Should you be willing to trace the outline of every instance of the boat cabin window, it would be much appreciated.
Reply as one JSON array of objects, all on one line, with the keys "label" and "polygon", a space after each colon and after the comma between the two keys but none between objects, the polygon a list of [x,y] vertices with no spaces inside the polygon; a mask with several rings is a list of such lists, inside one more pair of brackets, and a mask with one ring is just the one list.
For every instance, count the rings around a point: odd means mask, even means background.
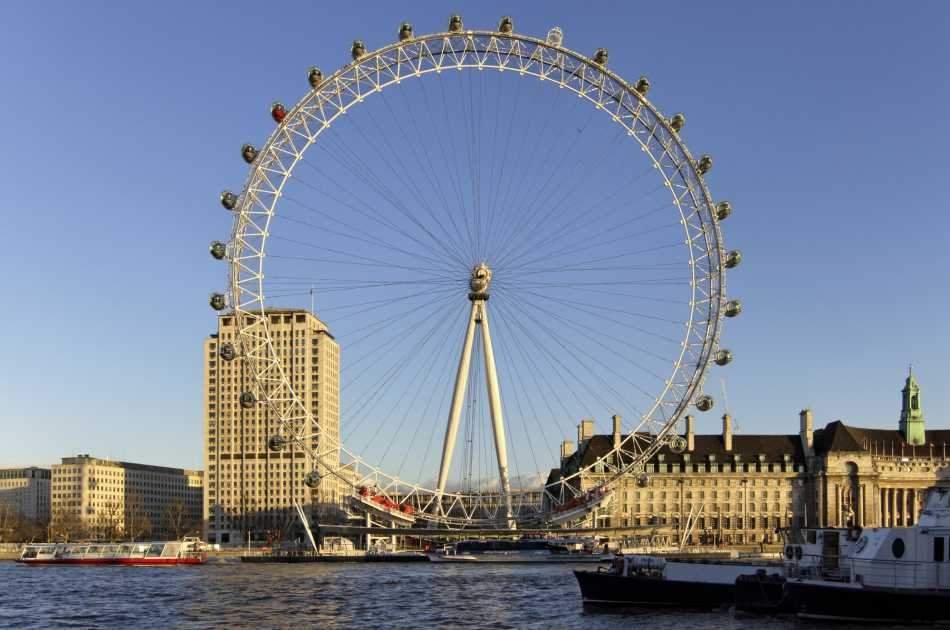
[{"label": "boat cabin window", "polygon": [[892,553],[894,557],[899,559],[904,555],[905,549],[905,544],[901,537],[896,537],[892,544]]},{"label": "boat cabin window", "polygon": [[945,559],[945,537],[935,537],[933,540],[933,560],[936,562],[943,562]]},{"label": "boat cabin window", "polygon": [[158,543],[160,544],[153,544],[149,546],[147,553],[148,556],[161,556],[162,550],[165,545]]},{"label": "boat cabin window", "polygon": [[806,533],[806,542],[810,544],[817,544],[817,532],[814,530],[807,530]]}]

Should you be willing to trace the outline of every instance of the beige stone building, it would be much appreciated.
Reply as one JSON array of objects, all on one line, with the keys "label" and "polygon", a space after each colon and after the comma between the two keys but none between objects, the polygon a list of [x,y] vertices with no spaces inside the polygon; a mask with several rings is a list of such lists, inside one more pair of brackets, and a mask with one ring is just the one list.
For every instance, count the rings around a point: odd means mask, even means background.
[{"label": "beige stone building", "polygon": [[128,539],[173,539],[200,531],[203,490],[203,471],[173,468],[101,459],[84,454],[62,459],[60,464],[53,465],[51,472],[51,512],[53,534],[59,538]]},{"label": "beige stone building", "polygon": [[0,469],[0,510],[5,511],[6,516],[15,516],[37,523],[48,523],[50,516],[50,470],[36,467]]},{"label": "beige stone building", "polygon": [[[656,526],[673,538],[685,532],[687,519],[693,514],[692,542],[743,544],[774,541],[776,528],[793,527],[903,526],[915,524],[927,488],[946,482],[950,464],[950,430],[924,430],[919,387],[911,376],[902,391],[903,403],[897,430],[855,428],[836,420],[815,431],[812,411],[804,409],[799,415],[799,433],[782,435],[735,435],[729,415],[724,415],[720,434],[696,435],[692,416],[686,419],[687,450],[680,454],[663,447],[646,465],[644,476],[631,475],[621,480],[610,505],[594,514],[598,526]],[[565,441],[561,449],[561,466],[550,473],[549,482],[589,465],[595,469],[581,476],[580,483],[584,490],[597,486],[605,478],[597,473],[596,463],[622,439],[619,418],[610,434],[595,434],[593,420],[580,422],[577,442]]]},{"label": "beige stone building", "polygon": [[[341,481],[318,466],[307,449],[288,446],[276,451],[268,447],[268,439],[278,433],[278,421],[270,409],[262,403],[245,409],[239,401],[243,391],[256,391],[252,375],[246,373],[240,357],[229,360],[222,358],[221,347],[227,343],[238,349],[238,323],[234,314],[222,314],[218,320],[218,331],[204,341],[204,451],[207,482],[204,511],[206,541],[226,544],[273,539],[285,534],[296,518],[293,503],[296,499],[312,518],[329,519],[337,516],[344,494]],[[338,444],[340,439],[340,363],[339,346],[325,324],[310,312],[298,309],[271,309],[267,311],[269,332],[284,369],[294,388],[324,433]],[[317,487],[308,487],[304,480],[310,472],[317,472],[321,478]],[[324,456],[324,461],[336,467],[340,458],[338,453]],[[313,451],[319,448],[317,437],[312,437],[310,446]]]}]

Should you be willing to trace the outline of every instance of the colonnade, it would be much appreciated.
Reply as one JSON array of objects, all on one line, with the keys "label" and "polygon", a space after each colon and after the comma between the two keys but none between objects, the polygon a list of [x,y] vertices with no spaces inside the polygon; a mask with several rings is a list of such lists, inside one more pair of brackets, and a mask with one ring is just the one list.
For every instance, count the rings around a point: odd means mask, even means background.
[{"label": "colonnade", "polygon": [[919,503],[922,499],[923,492],[913,488],[880,488],[881,526],[886,527],[906,527],[916,525],[919,510]]}]

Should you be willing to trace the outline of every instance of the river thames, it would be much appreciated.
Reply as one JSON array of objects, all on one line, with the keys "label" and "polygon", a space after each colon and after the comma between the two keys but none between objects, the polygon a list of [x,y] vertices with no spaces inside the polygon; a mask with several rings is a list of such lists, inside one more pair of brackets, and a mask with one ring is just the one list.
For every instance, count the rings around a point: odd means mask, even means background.
[{"label": "river thames", "polygon": [[728,612],[600,612],[583,609],[571,565],[495,566],[404,564],[355,564],[249,565],[223,560],[198,567],[147,568],[97,567],[27,567],[0,561],[0,628],[96,627],[251,628],[313,627],[318,628],[546,628],[587,629],[644,627],[649,628],[804,628],[795,621],[764,618],[735,618]]}]

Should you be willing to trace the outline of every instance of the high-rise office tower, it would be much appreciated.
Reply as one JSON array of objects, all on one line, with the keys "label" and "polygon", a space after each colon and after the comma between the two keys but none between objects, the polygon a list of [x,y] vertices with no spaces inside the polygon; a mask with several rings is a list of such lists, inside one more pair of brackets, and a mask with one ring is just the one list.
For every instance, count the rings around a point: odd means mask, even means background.
[{"label": "high-rise office tower", "polygon": [[[206,540],[215,543],[238,543],[248,540],[264,541],[278,538],[287,531],[296,517],[295,499],[311,518],[326,519],[338,515],[343,493],[340,480],[326,471],[310,454],[320,448],[318,436],[307,437],[310,449],[291,444],[277,451],[268,448],[268,439],[278,433],[279,419],[267,404],[259,403],[248,409],[240,404],[241,392],[256,391],[254,380],[240,357],[227,361],[220,356],[220,345],[230,343],[239,350],[239,324],[234,313],[219,315],[217,332],[204,341],[204,448],[207,479],[204,510]],[[339,373],[339,346],[325,324],[310,312],[302,309],[267,309],[268,330],[282,366],[296,393],[328,439],[324,445],[340,443]],[[313,471],[320,473],[321,479],[316,488],[305,485],[306,476]],[[321,455],[323,463],[334,465],[339,462],[339,451]]]}]

